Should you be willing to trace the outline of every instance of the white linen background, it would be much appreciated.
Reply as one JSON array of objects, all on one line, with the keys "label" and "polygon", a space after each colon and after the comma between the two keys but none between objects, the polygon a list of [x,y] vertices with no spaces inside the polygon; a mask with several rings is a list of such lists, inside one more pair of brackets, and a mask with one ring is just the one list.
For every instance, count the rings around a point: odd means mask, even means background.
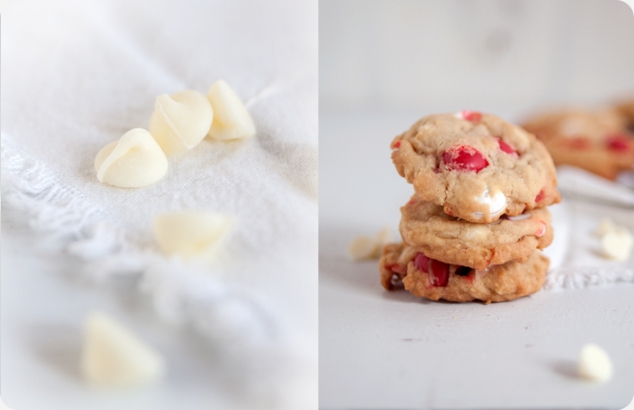
[{"label": "white linen background", "polygon": [[323,0],[320,4],[320,111],[408,109],[433,105],[441,109],[451,109],[457,103],[479,107],[483,111],[502,108],[504,115],[519,114],[527,115],[531,110],[564,104],[595,104],[634,94],[634,58],[632,12],[627,5],[618,0],[452,0],[448,1],[418,0],[380,1],[347,0],[342,2]]},{"label": "white linen background", "polygon": [[[506,0],[450,1],[418,0],[382,1],[347,0],[343,2],[324,0],[320,2],[320,121],[333,123],[358,121],[412,117],[383,141],[367,140],[368,146],[382,145],[422,116],[431,113],[471,109],[494,113],[513,122],[520,122],[536,112],[562,106],[599,106],[634,96],[634,19],[629,5],[617,0],[564,0],[550,1]],[[634,264],[631,259],[623,262],[609,261],[602,257],[597,238],[590,235],[601,216],[610,214],[610,209],[574,206],[570,205],[562,214],[567,215],[570,228],[569,240],[563,244],[560,236],[546,252],[565,264],[559,269],[551,269],[545,289],[579,288],[589,285],[619,282],[634,283]],[[578,193],[597,197],[596,183],[609,192],[614,190],[608,181],[601,181],[586,173],[568,169],[559,187],[569,194]],[[327,209],[340,211],[342,207],[327,207],[346,200],[337,190],[326,187],[320,191],[320,224],[337,217]],[[325,181],[330,154],[340,143],[322,135],[320,141],[322,151],[320,172]],[[626,210],[616,208],[612,213],[619,223],[634,231],[634,221]],[[634,195],[631,191],[618,196],[601,195],[598,200],[615,200],[631,207]],[[376,173],[372,178],[375,187],[392,185],[393,175]],[[375,213],[370,219],[388,221],[392,216]],[[393,214],[397,214],[400,203],[396,202]]]},{"label": "white linen background", "polygon": [[[227,2],[90,1],[65,0],[53,2],[39,1],[15,1],[4,9],[2,19],[2,152],[3,206],[15,206],[27,213],[32,226],[59,239],[55,244],[87,261],[87,273],[102,277],[114,274],[144,272],[144,288],[154,296],[159,313],[170,321],[196,322],[216,342],[246,346],[245,354],[264,348],[280,367],[305,364],[306,396],[316,397],[316,381],[317,325],[317,5],[315,1]],[[248,106],[258,133],[248,141],[216,142],[207,139],[189,153],[169,158],[169,170],[164,179],[152,186],[134,190],[111,187],[97,182],[92,162],[98,150],[133,127],[147,128],[156,95],[190,89],[205,93],[218,78],[227,81]],[[175,262],[167,263],[156,251],[150,230],[153,214],[183,209],[207,210],[236,215],[237,223],[225,246],[225,256],[220,267],[203,273]],[[252,360],[266,363],[267,355],[255,353]]]}]

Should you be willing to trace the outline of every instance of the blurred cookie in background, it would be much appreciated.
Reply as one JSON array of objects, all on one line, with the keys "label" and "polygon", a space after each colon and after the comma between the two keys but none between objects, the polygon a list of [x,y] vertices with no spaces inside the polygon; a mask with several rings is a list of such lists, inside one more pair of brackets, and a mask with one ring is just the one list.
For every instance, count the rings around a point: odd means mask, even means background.
[{"label": "blurred cookie in background", "polygon": [[634,133],[634,96],[628,100],[622,101],[617,105],[617,110],[624,116],[627,121],[627,126],[630,132]]},{"label": "blurred cookie in background", "polygon": [[[592,110],[588,109],[573,109],[554,111],[534,117],[523,124],[524,129],[536,135],[545,145],[549,151],[556,166],[565,164],[579,167],[608,179],[615,180],[621,171],[631,170],[634,166],[634,136],[628,128],[628,120],[623,110],[609,108]],[[634,114],[634,105],[632,105],[632,114]]]}]

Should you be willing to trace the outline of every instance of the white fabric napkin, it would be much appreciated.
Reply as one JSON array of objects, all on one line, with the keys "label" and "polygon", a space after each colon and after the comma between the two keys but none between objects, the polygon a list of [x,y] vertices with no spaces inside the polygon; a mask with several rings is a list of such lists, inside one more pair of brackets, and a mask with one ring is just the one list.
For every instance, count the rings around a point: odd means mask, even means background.
[{"label": "white fabric napkin", "polygon": [[[238,341],[255,350],[267,346],[316,367],[317,339],[317,1],[133,1],[30,0],[10,3],[2,13],[2,156],[3,202],[26,212],[32,225],[57,240],[66,250],[87,260],[87,273],[103,278],[118,274],[139,274],[142,289],[153,296],[160,315],[171,321],[193,323],[217,341],[234,344]],[[168,174],[156,185],[139,189],[121,189],[99,183],[92,164],[99,149],[134,127],[147,128],[157,95],[191,89],[206,93],[213,82],[223,78],[245,102],[257,128],[257,136],[247,141],[218,142],[207,139],[187,154],[169,158]],[[155,214],[177,210],[208,210],[237,216],[236,227],[227,241],[222,263],[215,269],[201,271],[175,261],[168,261],[157,250],[150,227]]]},{"label": "white fabric napkin", "polygon": [[558,170],[558,185],[564,196],[562,204],[551,207],[555,232],[553,245],[544,251],[551,259],[551,269],[547,277],[547,282],[544,288],[553,290],[583,288],[589,286],[623,282],[634,283],[634,251],[626,261],[616,261],[608,259],[601,247],[600,238],[595,232],[602,220],[609,218],[617,225],[634,233],[634,190],[623,185],[602,178],[581,169],[562,165]]}]

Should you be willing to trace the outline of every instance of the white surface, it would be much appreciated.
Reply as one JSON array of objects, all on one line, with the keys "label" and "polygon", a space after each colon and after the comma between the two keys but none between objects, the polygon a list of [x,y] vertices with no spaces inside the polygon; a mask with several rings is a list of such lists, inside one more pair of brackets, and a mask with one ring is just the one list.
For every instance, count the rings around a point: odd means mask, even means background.
[{"label": "white surface", "polygon": [[[415,112],[387,113],[333,117],[321,115],[320,121],[320,406],[325,409],[486,408],[622,408],[631,400],[634,389],[634,285],[627,283],[581,290],[545,291],[513,302],[487,305],[436,303],[418,299],[405,292],[387,292],[380,286],[377,261],[354,263],[347,254],[348,242],[358,235],[370,235],[386,224],[393,227],[393,237],[396,241],[400,207],[407,202],[413,191],[394,169],[390,159],[389,143],[393,137],[408,128],[420,115]],[[569,202],[566,213],[557,212],[558,220],[566,215],[572,219],[569,235],[556,229],[556,242],[567,238],[571,248],[560,261],[566,265],[577,255],[586,255],[590,252],[585,241],[595,227],[591,219],[608,215],[620,224],[632,224],[632,210],[619,210]],[[614,378],[608,383],[598,387],[576,378],[577,353],[588,342],[598,343],[608,351],[615,363]]]},{"label": "white surface", "polygon": [[[222,356],[222,351],[188,329],[180,329],[166,325],[157,319],[148,300],[138,297],[138,293],[124,282],[101,287],[82,279],[80,262],[61,253],[53,254],[37,248],[38,237],[22,225],[13,222],[16,218],[3,207],[2,216],[0,314],[0,341],[2,357],[0,376],[2,400],[11,408],[17,410],[144,410],[148,409],[169,410],[180,408],[191,410],[207,410],[211,408],[251,408],[242,389],[250,376],[241,372],[239,359]],[[81,377],[80,366],[84,320],[90,311],[100,309],[110,313],[158,350],[165,356],[169,370],[164,381],[147,388],[118,391],[111,391],[91,388]]]}]

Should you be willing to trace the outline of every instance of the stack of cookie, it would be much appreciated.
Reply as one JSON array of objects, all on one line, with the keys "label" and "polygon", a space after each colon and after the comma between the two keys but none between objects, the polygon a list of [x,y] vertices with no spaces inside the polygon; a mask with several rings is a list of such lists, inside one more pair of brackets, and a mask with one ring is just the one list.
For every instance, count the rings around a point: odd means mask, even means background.
[{"label": "stack of cookie", "polygon": [[538,250],[550,245],[553,238],[550,214],[545,207],[560,201],[553,161],[544,146],[531,134],[493,115],[465,111],[458,114],[431,115],[420,120],[392,142],[392,159],[400,175],[414,186],[415,194],[401,210],[400,232],[403,240],[401,244],[389,244],[384,248],[380,262],[381,282],[387,290],[403,287],[415,296],[436,300],[441,299],[458,302],[480,300],[488,303],[511,300],[536,292],[543,286],[549,262]]}]

